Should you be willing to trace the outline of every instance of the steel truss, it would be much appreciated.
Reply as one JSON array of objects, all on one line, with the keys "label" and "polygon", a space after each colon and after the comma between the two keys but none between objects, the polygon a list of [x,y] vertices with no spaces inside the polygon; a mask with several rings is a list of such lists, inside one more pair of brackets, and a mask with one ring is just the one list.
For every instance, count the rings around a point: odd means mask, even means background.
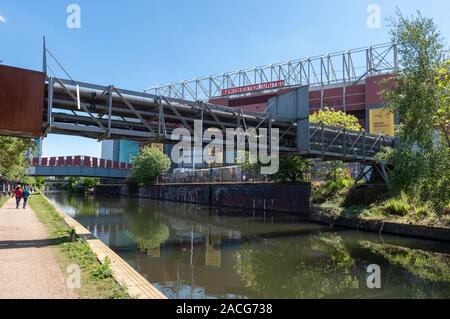
[{"label": "steel truss", "polygon": [[392,43],[384,44],[303,59],[292,60],[285,62],[231,72],[213,76],[205,77],[147,88],[145,92],[168,97],[194,101],[201,100],[208,100],[222,95],[222,90],[277,81],[284,81],[284,87],[298,86],[323,87],[335,84],[340,84],[344,87],[357,83],[370,75],[394,72],[398,66],[396,45]]},{"label": "steel truss", "polygon": [[121,89],[111,86],[104,86],[50,77],[47,84],[47,95],[46,120],[43,132],[75,135],[99,139],[127,139],[151,142],[176,143],[169,138],[176,128],[185,127],[193,136],[195,121],[201,121],[202,132],[210,128],[220,130],[225,138],[227,129],[267,128],[269,136],[271,128],[279,128],[279,149],[281,153],[300,153],[305,156],[348,161],[374,161],[376,153],[388,146],[393,146],[394,140],[388,137],[330,127],[320,124],[310,124],[309,135],[300,137],[308,140],[309,149],[298,150],[297,141],[297,123],[293,121],[281,121],[266,113],[251,112],[223,107],[204,102],[191,102]]},{"label": "steel truss", "polygon": [[[231,108],[215,105],[205,101],[192,101],[164,95],[120,89],[110,85],[106,86],[82,82],[73,80],[52,54],[46,49],[44,43],[44,56],[43,67],[44,71],[50,70],[54,76],[47,76],[46,85],[46,104],[43,130],[44,134],[53,133],[80,136],[102,140],[107,139],[125,139],[149,142],[177,143],[170,138],[174,130],[183,127],[193,135],[196,122],[201,122],[201,133],[208,129],[219,130],[225,138],[227,129],[267,129],[268,136],[273,129],[279,129],[279,141],[269,141],[267,148],[271,151],[273,142],[278,142],[280,153],[296,153],[308,157],[316,157],[335,160],[369,162],[376,161],[375,155],[385,147],[393,147],[395,142],[392,138],[330,127],[320,124],[309,124],[309,117],[300,119],[294,118],[287,120],[271,113],[251,112],[236,108]],[[47,53],[51,56],[69,79],[61,79],[47,66]],[[301,107],[309,115],[309,108],[306,104]],[[388,51],[395,48],[391,45],[383,48]],[[369,57],[374,55],[373,48],[368,51]],[[381,61],[377,61],[376,67],[384,65]],[[375,61],[373,57],[368,60],[372,65]],[[246,144],[250,143],[250,139],[246,137]],[[203,142],[209,143],[210,139]]]},{"label": "steel truss", "polygon": [[354,183],[358,183],[359,181],[363,181],[367,183],[376,184],[389,184],[389,173],[391,169],[391,164],[380,161],[375,161],[373,162],[364,162],[360,171]]}]

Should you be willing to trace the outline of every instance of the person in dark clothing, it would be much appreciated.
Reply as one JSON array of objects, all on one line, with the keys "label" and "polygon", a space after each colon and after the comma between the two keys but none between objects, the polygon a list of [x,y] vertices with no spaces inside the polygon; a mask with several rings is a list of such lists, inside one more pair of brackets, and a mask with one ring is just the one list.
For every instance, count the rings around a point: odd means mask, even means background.
[{"label": "person in dark clothing", "polygon": [[23,191],[22,198],[23,196],[23,209],[26,209],[28,199],[31,194],[31,190],[29,185],[26,185]]},{"label": "person in dark clothing", "polygon": [[17,185],[16,189],[14,190],[12,196],[10,197],[15,197],[16,199],[16,209],[19,209],[20,203],[23,196],[23,189],[22,191],[21,185]]}]

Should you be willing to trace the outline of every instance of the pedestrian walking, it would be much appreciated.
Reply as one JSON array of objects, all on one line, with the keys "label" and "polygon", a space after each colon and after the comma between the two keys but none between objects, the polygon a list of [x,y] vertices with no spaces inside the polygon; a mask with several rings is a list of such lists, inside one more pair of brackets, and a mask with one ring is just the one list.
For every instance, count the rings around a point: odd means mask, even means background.
[{"label": "pedestrian walking", "polygon": [[21,185],[17,185],[17,186],[13,192],[12,196],[10,197],[15,197],[16,199],[16,209],[19,209],[20,203],[23,196],[23,191],[21,187]]},{"label": "pedestrian walking", "polygon": [[31,189],[29,185],[27,185],[24,187],[23,194],[23,209],[26,209],[28,199],[31,194]]}]

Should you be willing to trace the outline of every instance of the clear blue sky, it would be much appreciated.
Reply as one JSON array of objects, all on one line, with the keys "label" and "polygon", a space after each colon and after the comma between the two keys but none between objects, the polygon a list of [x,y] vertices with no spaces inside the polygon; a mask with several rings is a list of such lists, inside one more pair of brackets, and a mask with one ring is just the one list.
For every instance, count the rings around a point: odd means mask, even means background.
[{"label": "clear blue sky", "polygon": [[[57,55],[73,78],[82,81],[110,84],[129,89],[141,90],[149,86],[255,66],[279,62],[286,60],[365,46],[389,41],[387,17],[392,16],[397,5],[406,15],[419,10],[426,16],[434,18],[446,39],[450,37],[450,0],[421,1],[417,0],[339,0],[317,0],[313,1],[297,0],[240,0],[152,1],[74,0],[70,1],[0,0],[0,58],[4,64],[33,69],[41,69],[42,36],[46,35],[49,49]],[[81,154],[95,156],[100,156],[100,142],[72,137],[50,135],[44,142],[44,155],[48,156]],[[70,29],[65,25],[68,14],[65,9],[71,2],[81,6],[81,29]],[[380,29],[367,29],[367,7],[371,4],[379,4],[383,21]]]}]

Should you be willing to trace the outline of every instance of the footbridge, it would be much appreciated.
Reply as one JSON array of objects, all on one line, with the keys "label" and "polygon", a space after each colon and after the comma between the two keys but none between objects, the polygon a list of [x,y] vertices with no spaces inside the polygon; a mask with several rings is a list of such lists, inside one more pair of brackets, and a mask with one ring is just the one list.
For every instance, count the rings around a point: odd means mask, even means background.
[{"label": "footbridge", "polygon": [[53,157],[33,158],[27,171],[27,175],[31,176],[58,177],[93,177],[111,179],[125,179],[129,174],[133,165],[120,162],[84,156],[68,156],[64,157]]},{"label": "footbridge", "polygon": [[[44,44],[43,73],[0,66],[0,83],[6,94],[11,96],[8,103],[1,103],[1,113],[7,116],[10,110],[21,109],[25,111],[32,109],[34,122],[26,127],[20,120],[14,119],[10,122],[0,123],[0,133],[12,135],[27,136],[47,135],[48,133],[72,135],[98,139],[126,139],[151,142],[176,143],[170,137],[175,128],[184,127],[194,135],[194,122],[200,120],[202,131],[212,128],[222,131],[224,135],[227,129],[266,128],[269,132],[275,128],[279,130],[278,144],[281,154],[299,154],[306,157],[317,157],[333,160],[369,162],[376,162],[376,154],[385,147],[394,145],[394,138],[331,127],[318,123],[310,123],[308,98],[309,86],[314,85],[322,78],[322,85],[330,85],[339,80],[337,68],[333,63],[334,55],[295,64],[280,65],[277,73],[274,68],[268,68],[274,72],[270,80],[289,81],[290,90],[271,99],[266,112],[252,112],[215,105],[205,100],[197,100],[201,95],[190,95],[193,99],[189,100],[185,95],[165,95],[166,90],[160,88],[143,92],[128,90],[109,85],[102,85],[74,80]],[[395,46],[383,47],[384,56],[373,47],[365,51],[346,52],[339,55],[342,59],[343,80],[350,81],[378,72],[393,72],[395,63],[387,64],[387,55],[391,52],[395,52]],[[357,52],[366,52],[365,67],[361,75],[355,72],[354,60]],[[229,80],[231,75],[227,75],[228,82],[223,82],[217,89],[226,90],[239,84]],[[57,76],[48,60],[62,69],[65,77]],[[52,174],[64,168],[35,166],[36,170],[53,170]],[[250,73],[240,74],[244,85]],[[18,96],[18,86],[22,92],[29,92],[33,94]],[[285,78],[285,67],[292,70],[289,77]],[[198,80],[195,84],[196,91],[204,84]],[[208,86],[214,86],[217,79],[210,79]],[[320,64],[319,72],[314,65],[318,60]],[[210,98],[212,90],[203,92]],[[189,86],[183,86],[181,90],[189,90]],[[23,119],[19,114],[15,114],[18,119]],[[265,70],[261,75],[268,77]],[[99,168],[90,167],[91,171]],[[299,79],[295,81],[295,73]],[[12,101],[17,102],[13,107]]]}]

